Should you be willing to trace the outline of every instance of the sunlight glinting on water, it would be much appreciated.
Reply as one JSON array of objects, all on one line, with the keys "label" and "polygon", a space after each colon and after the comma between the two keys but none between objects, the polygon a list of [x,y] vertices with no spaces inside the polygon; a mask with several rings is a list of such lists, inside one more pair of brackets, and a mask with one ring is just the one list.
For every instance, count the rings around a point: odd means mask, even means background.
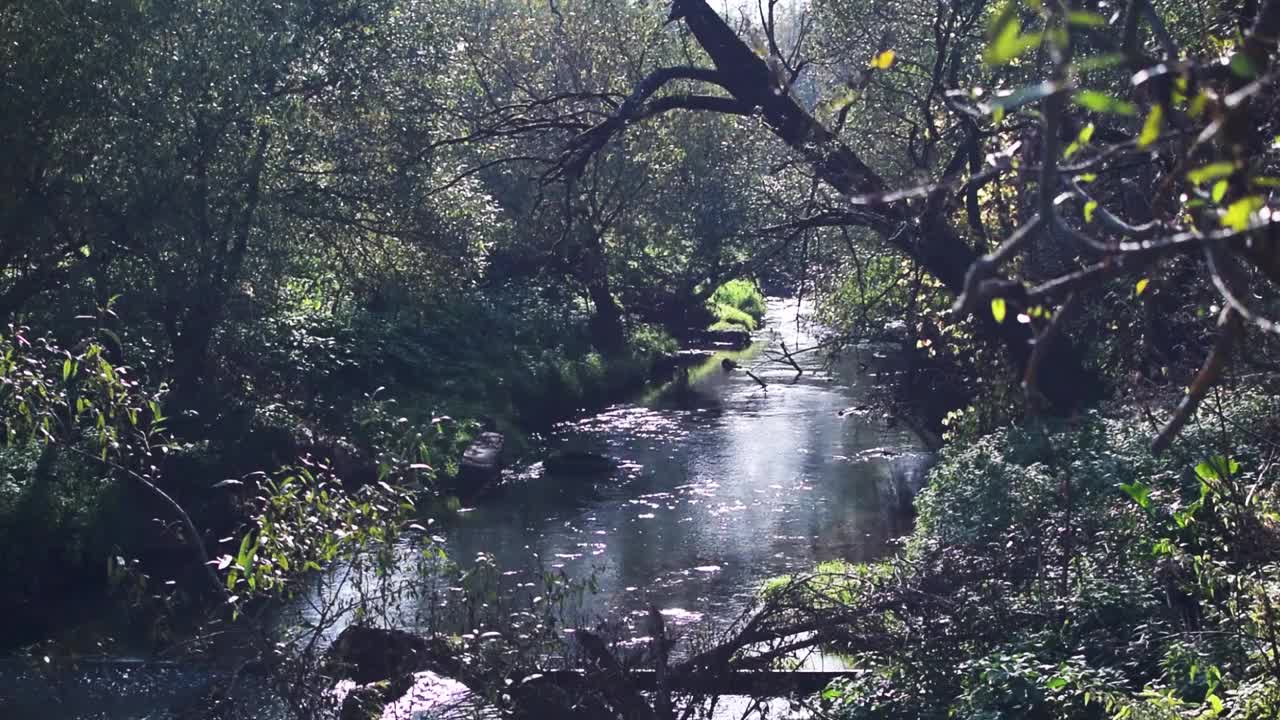
[{"label": "sunlight glinting on water", "polygon": [[500,497],[466,515],[449,533],[449,550],[454,557],[469,557],[484,549],[494,553],[500,566],[533,571],[532,556],[572,577],[593,576],[600,592],[586,601],[585,616],[625,616],[657,605],[677,624],[732,619],[746,606],[760,582],[771,576],[806,568],[826,559],[868,559],[886,552],[885,541],[908,527],[885,493],[909,467],[893,458],[914,448],[913,438],[863,413],[842,412],[860,402],[859,377],[834,382],[816,353],[800,355],[801,377],[789,365],[766,358],[784,342],[789,350],[815,345],[817,338],[796,321],[795,303],[775,301],[754,349],[737,360],[770,384],[766,391],[742,371],[722,372],[716,356],[685,398],[659,397],[647,405],[619,404],[591,416],[558,425],[547,439],[548,447],[600,453],[619,460],[618,471],[603,477],[556,477],[537,462],[509,472],[509,484]]}]

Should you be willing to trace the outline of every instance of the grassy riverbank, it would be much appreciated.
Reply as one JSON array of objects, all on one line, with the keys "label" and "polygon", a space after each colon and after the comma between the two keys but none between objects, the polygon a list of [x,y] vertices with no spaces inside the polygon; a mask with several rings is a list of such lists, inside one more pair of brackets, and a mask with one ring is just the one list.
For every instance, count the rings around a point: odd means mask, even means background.
[{"label": "grassy riverbank", "polygon": [[755,331],[763,322],[766,311],[766,302],[763,294],[755,283],[740,278],[724,283],[715,290],[706,304],[707,309],[715,319],[709,330],[733,330],[744,329],[748,331]]},{"label": "grassy riverbank", "polygon": [[[429,305],[384,312],[336,312],[321,303],[302,302],[273,322],[235,329],[222,339],[226,362],[215,381],[224,388],[240,383],[250,390],[185,417],[163,460],[157,482],[189,512],[207,540],[241,533],[247,507],[227,479],[252,483],[256,473],[296,464],[308,457],[329,467],[350,487],[377,480],[425,482],[455,473],[462,450],[480,428],[490,426],[507,434],[509,452],[520,453],[529,432],[637,389],[649,380],[655,360],[676,350],[675,342],[660,328],[635,323],[627,329],[627,346],[605,357],[591,346],[588,307],[533,290],[512,288],[507,292],[453,294]],[[154,578],[187,577],[190,553],[151,519],[171,512],[111,478],[114,469],[97,463],[80,449],[32,442],[0,448],[0,572],[10,579],[0,597],[0,610],[12,621],[2,642],[9,645],[41,639],[72,619],[93,617],[90,606],[103,606],[117,557]],[[144,617],[191,598],[167,597],[163,602],[143,602]],[[47,368],[50,387],[62,382],[61,357],[54,357]]]}]

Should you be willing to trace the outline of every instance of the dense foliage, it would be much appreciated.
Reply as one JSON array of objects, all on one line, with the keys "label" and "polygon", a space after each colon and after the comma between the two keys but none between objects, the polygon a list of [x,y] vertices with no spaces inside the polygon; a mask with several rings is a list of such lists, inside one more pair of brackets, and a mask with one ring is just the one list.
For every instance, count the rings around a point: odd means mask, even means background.
[{"label": "dense foliage", "polygon": [[[75,600],[122,588],[150,627],[179,603],[242,622],[341,558],[385,581],[402,537],[424,535],[433,514],[447,511],[462,450],[483,431],[501,430],[517,454],[526,434],[639,386],[672,362],[679,335],[757,328],[765,316],[764,290],[816,299],[834,351],[865,340],[900,346],[904,371],[888,400],[950,443],[918,504],[919,524],[899,558],[771,585],[760,617],[856,657],[860,676],[821,696],[840,717],[1274,717],[1278,706],[1275,455],[1276,316],[1280,316],[1280,94],[1275,93],[1280,0],[1210,4],[1140,0],[821,0],[714,7],[702,0],[656,4],[609,0],[299,0],[295,2],[17,0],[0,9],[0,147],[0,567],[7,646],[53,636]],[[255,657],[299,694],[323,687],[316,622],[288,644],[256,631]],[[539,616],[531,653],[544,651],[549,619]],[[367,617],[365,595],[338,613]]]},{"label": "dense foliage", "polygon": [[707,302],[708,309],[717,320],[710,329],[738,329],[755,330],[763,320],[766,311],[765,298],[757,287],[747,280],[734,279],[718,287],[711,295]]},{"label": "dense foliage", "polygon": [[[1188,428],[1186,444],[1170,456],[1154,459],[1147,447],[1150,430],[1130,416],[1108,417],[1095,412],[1072,423],[1008,429],[958,442],[945,451],[918,503],[918,524],[901,557],[867,568],[826,566],[806,581],[811,605],[852,619],[829,630],[828,646],[847,653],[863,674],[824,693],[836,716],[849,718],[998,717],[1273,717],[1278,702],[1272,611],[1280,534],[1275,493],[1264,481],[1275,452],[1275,398],[1254,395],[1241,398]],[[766,592],[781,593],[787,586],[779,580]]]}]

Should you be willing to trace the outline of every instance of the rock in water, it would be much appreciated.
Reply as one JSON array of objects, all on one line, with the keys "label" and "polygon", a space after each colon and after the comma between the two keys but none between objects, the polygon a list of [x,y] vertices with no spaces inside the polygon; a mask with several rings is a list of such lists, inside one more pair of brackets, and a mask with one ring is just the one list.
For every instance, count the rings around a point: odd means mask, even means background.
[{"label": "rock in water", "polygon": [[335,696],[340,702],[339,720],[368,720],[372,718],[432,716],[432,711],[445,710],[469,694],[465,687],[447,676],[462,672],[462,666],[446,643],[438,639],[429,639],[403,631],[353,625],[345,629],[329,649],[326,659],[326,672],[337,681]]},{"label": "rock in water", "polygon": [[725,330],[708,330],[703,333],[703,342],[708,343],[711,347],[738,350],[745,349],[751,345],[751,333],[744,329],[727,329]]},{"label": "rock in water", "polygon": [[551,474],[577,476],[606,475],[611,473],[618,468],[618,462],[612,458],[599,454],[581,451],[560,451],[548,456],[544,461],[544,468]]},{"label": "rock in water", "polygon": [[439,652],[434,652],[426,639],[404,631],[374,628],[352,625],[343,630],[328,651],[327,670],[334,678],[348,679],[362,685],[401,677],[429,667]]},{"label": "rock in water", "polygon": [[459,471],[455,489],[460,496],[475,497],[498,482],[501,474],[501,455],[505,442],[504,436],[497,432],[482,432],[465,451],[459,465]]}]

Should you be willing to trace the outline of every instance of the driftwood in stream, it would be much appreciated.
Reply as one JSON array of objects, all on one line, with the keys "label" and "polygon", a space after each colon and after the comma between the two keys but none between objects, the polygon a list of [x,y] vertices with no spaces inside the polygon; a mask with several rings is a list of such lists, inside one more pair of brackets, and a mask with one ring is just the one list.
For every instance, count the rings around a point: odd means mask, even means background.
[{"label": "driftwood in stream", "polygon": [[953,552],[940,548],[923,551],[895,571],[867,574],[856,569],[799,575],[769,588],[760,601],[713,642],[673,656],[674,642],[659,611],[651,607],[644,632],[650,639],[648,649],[637,658],[632,650],[618,654],[600,634],[580,628],[574,635],[580,661],[574,668],[550,670],[522,664],[500,666],[448,656],[453,665],[445,674],[470,688],[477,698],[491,698],[505,714],[519,718],[565,718],[571,720],[678,720],[723,694],[757,698],[790,697],[802,703],[833,681],[853,674],[840,671],[787,671],[780,668],[821,649],[832,649],[870,663],[892,663],[913,650],[926,635],[931,649],[946,657],[972,645],[995,645],[1012,629],[1041,627],[1048,616],[1013,602],[1003,586],[988,582],[995,569],[981,562],[957,563]]},{"label": "driftwood in stream", "polygon": [[[807,671],[773,670],[691,674],[669,679],[663,685],[656,670],[641,669],[629,671],[628,676],[630,688],[644,692],[654,692],[665,686],[668,697],[672,694],[711,696],[730,695],[761,697],[781,697],[813,694],[821,691],[833,681],[856,676],[857,673],[846,671]],[[543,675],[549,682],[571,686],[581,685],[587,677],[583,672],[575,670],[548,671]]]},{"label": "driftwood in stream", "polygon": [[[656,718],[663,696],[677,698],[683,706],[721,695],[739,695],[759,698],[810,695],[822,691],[830,682],[853,674],[840,671],[785,671],[777,668],[824,647],[872,661],[891,662],[919,641],[918,635],[925,632],[941,653],[972,644],[995,643],[1010,627],[1034,628],[1046,620],[1042,614],[1010,604],[1007,593],[987,581],[993,569],[979,564],[957,564],[946,549],[926,551],[912,561],[913,572],[868,575],[857,570],[825,572],[799,576],[769,590],[762,601],[729,629],[717,643],[693,653],[681,662],[668,663],[666,632],[649,630],[650,634],[663,639],[663,652],[649,657],[653,667],[626,672],[625,691],[654,693],[653,711]],[[547,673],[546,682],[579,683],[570,671]],[[991,624],[991,617],[1000,618],[1001,623]]]},{"label": "driftwood in stream", "polygon": [[784,360],[793,368],[796,370],[797,376],[802,375],[803,371],[796,361],[791,352],[789,352],[784,341],[780,341],[780,345],[783,355]]}]

